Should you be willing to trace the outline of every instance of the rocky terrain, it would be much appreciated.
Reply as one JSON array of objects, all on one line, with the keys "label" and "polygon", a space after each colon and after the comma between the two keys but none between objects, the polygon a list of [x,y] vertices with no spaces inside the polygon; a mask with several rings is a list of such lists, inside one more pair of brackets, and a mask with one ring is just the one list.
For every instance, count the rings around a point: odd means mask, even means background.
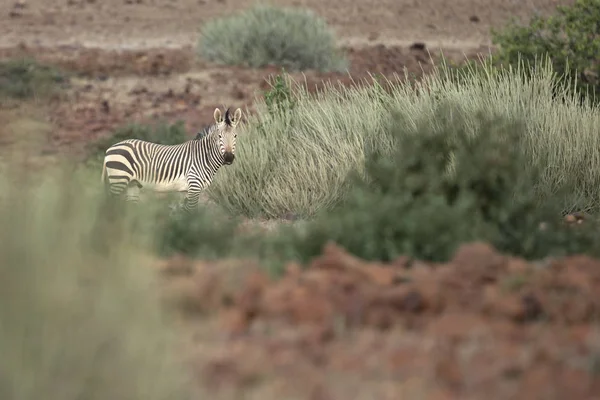
[{"label": "rocky terrain", "polygon": [[224,398],[275,399],[489,399],[591,399],[600,396],[600,379],[597,373],[600,344],[599,316],[600,262],[582,256],[532,263],[502,255],[484,243],[464,244],[447,264],[434,265],[402,257],[387,265],[359,260],[331,243],[306,269],[290,263],[282,279],[270,279],[258,266],[243,262],[195,263],[182,258],[171,259],[158,265],[166,283],[166,299],[184,313],[183,323],[190,335],[185,345],[189,347],[190,362],[205,387]]}]

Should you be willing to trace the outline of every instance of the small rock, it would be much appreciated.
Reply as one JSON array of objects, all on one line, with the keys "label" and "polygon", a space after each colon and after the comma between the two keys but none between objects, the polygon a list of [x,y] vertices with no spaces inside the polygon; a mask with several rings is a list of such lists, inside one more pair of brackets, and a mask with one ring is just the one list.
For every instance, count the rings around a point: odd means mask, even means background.
[{"label": "small rock", "polygon": [[219,315],[220,323],[221,327],[230,335],[238,335],[242,334],[248,330],[249,324],[249,319],[247,315],[241,311],[236,309],[232,309],[224,312]]},{"label": "small rock", "polygon": [[302,267],[296,262],[291,262],[286,265],[285,270],[286,276],[290,277],[299,278],[302,272]]},{"label": "small rock", "polygon": [[521,302],[523,306],[523,312],[522,319],[527,321],[536,319],[543,313],[543,309],[542,305],[535,295],[531,294],[527,294],[521,297]]},{"label": "small rock", "polygon": [[177,111],[184,111],[188,109],[188,106],[185,101],[181,101],[181,100],[177,102],[176,101],[174,108]]},{"label": "small rock", "polygon": [[101,108],[104,113],[109,113],[110,111],[110,106],[108,100],[104,99],[101,104]]},{"label": "small rock", "polygon": [[294,213],[290,212],[286,212],[282,217],[282,219],[290,221],[293,221],[298,219],[296,215]]},{"label": "small rock", "polygon": [[410,47],[409,46],[410,50],[417,50],[424,51],[426,48],[426,44],[422,42],[414,42]]},{"label": "small rock", "polygon": [[368,39],[370,41],[374,41],[378,39],[380,35],[379,32],[373,31],[370,34],[369,32]]}]

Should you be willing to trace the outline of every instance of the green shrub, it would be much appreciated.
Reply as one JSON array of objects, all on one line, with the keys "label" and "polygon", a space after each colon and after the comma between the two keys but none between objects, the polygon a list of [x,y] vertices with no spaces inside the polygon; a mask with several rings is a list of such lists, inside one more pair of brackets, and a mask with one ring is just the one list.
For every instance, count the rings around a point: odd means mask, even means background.
[{"label": "green shrub", "polygon": [[[368,259],[390,261],[402,254],[434,261],[445,261],[452,256],[460,244],[475,240],[488,241],[501,251],[533,259],[576,252],[599,254],[593,223],[577,231],[563,225],[561,215],[561,202],[552,197],[541,199],[536,187],[540,181],[541,169],[531,165],[523,148],[527,128],[524,120],[499,116],[481,107],[473,116],[451,100],[436,106],[433,118],[422,117],[410,122],[398,111],[392,111],[388,132],[398,141],[394,153],[384,155],[377,150],[368,155],[366,166],[366,179],[356,175],[352,180],[353,189],[343,203],[333,210],[318,214],[316,218],[303,226],[283,229],[280,236],[266,246],[267,250],[284,258],[294,258],[306,262],[319,254],[327,241],[334,241],[355,255]],[[414,132],[406,128],[414,123]]]},{"label": "green shrub", "polygon": [[279,65],[291,70],[315,69],[321,71],[339,71],[347,69],[347,60],[336,48],[334,35],[323,18],[319,17],[309,10],[268,5],[256,5],[248,10],[207,22],[203,26],[199,43],[199,54],[206,59],[226,64],[259,67],[270,65]]},{"label": "green shrub", "polygon": [[[100,212],[96,189],[85,183],[89,177],[67,170],[58,175],[48,170],[35,174],[36,185],[30,185],[29,176],[13,168],[3,169],[1,177],[2,195],[0,199],[0,340],[0,398],[8,400],[35,399],[61,400],[82,399],[137,399],[141,400],[192,399],[192,390],[182,361],[176,353],[177,335],[158,297],[159,289],[154,270],[143,263],[146,259],[132,241],[135,237],[124,230],[128,224],[114,224],[100,237],[96,225],[105,219]],[[94,246],[101,240],[110,251],[100,251]],[[10,183],[14,177],[19,177],[18,182]]]},{"label": "green shrub", "polygon": [[208,259],[237,255],[241,250],[238,245],[238,238],[235,233],[239,224],[238,220],[230,217],[216,206],[203,204],[191,217],[182,212],[170,213],[165,212],[168,208],[164,206],[158,211],[152,231],[156,233],[155,242],[155,249],[160,256],[168,256],[178,253]]},{"label": "green shrub", "polygon": [[600,114],[598,107],[582,103],[568,89],[568,83],[559,81],[549,62],[540,61],[532,74],[523,64],[504,68],[495,68],[488,62],[479,63],[477,70],[465,68],[460,79],[452,78],[444,64],[417,84],[393,80],[379,86],[370,80],[360,87],[343,87],[328,83],[323,90],[311,95],[305,86],[294,83],[287,77],[293,108],[286,112],[270,113],[265,99],[259,98],[256,102],[257,113],[249,118],[239,134],[236,163],[222,171],[207,191],[211,199],[233,213],[240,213],[250,217],[280,217],[291,212],[301,218],[312,218],[319,210],[332,208],[344,198],[350,186],[348,175],[354,171],[364,171],[365,152],[377,150],[385,155],[393,150],[393,143],[385,133],[387,124],[393,117],[389,110],[397,110],[406,124],[406,131],[415,131],[416,121],[430,119],[436,124],[436,110],[442,102],[451,100],[467,121],[465,125],[472,131],[478,109],[488,109],[491,115],[524,122],[522,145],[530,163],[542,167],[540,186],[547,193],[561,192],[565,211],[598,209],[600,194]]},{"label": "green shrub", "polygon": [[64,73],[53,67],[41,64],[32,59],[26,58],[0,61],[0,96],[8,98],[24,99],[39,96],[41,97],[55,93],[59,86],[66,84],[68,80],[68,76]]},{"label": "green shrub", "polygon": [[593,99],[600,84],[600,64],[597,59],[600,52],[600,33],[597,25],[600,18],[600,2],[596,0],[577,0],[570,6],[557,6],[555,15],[544,18],[538,15],[531,18],[528,26],[524,26],[513,20],[504,28],[500,30],[492,30],[493,43],[499,46],[497,56],[500,62],[515,64],[521,59],[532,64],[536,59],[547,54],[551,56],[554,68],[560,77],[565,77],[575,84],[577,89],[586,96],[590,94]]}]

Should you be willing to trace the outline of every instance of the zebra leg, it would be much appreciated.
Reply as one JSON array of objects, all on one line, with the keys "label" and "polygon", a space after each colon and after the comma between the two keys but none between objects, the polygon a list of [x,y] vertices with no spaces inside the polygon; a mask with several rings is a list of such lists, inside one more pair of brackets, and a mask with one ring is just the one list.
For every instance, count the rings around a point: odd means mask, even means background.
[{"label": "zebra leg", "polygon": [[184,198],[183,203],[183,209],[188,213],[190,213],[197,210],[198,205],[201,192],[200,191],[188,190]]},{"label": "zebra leg", "polygon": [[126,201],[136,203],[140,202],[139,201],[139,196],[141,185],[136,181],[130,181],[127,187],[126,197]]},{"label": "zebra leg", "polygon": [[106,195],[105,199],[106,201],[103,205],[103,214],[107,221],[115,221],[122,215],[120,214],[121,208],[118,203],[121,197],[127,188],[128,187],[129,177],[116,175],[118,176],[107,176],[105,181]]},{"label": "zebra leg", "polygon": [[119,198],[128,187],[128,182],[121,179],[119,179],[115,181],[111,181],[109,177],[109,195],[114,198]]}]

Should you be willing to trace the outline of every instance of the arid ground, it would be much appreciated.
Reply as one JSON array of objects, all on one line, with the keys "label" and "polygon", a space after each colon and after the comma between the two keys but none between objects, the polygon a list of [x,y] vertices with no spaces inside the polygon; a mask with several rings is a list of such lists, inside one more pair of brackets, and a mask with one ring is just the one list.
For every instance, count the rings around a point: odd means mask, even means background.
[{"label": "arid ground", "polygon": [[[78,73],[66,100],[51,107],[51,138],[54,144],[76,151],[84,143],[103,135],[124,122],[158,119],[184,120],[189,131],[195,131],[212,121],[212,112],[216,106],[231,106],[251,110],[253,97],[268,87],[266,80],[269,74],[280,72],[277,68],[258,70],[221,67],[198,58],[194,52],[202,22],[251,6],[251,0],[60,0],[49,2],[38,0],[8,0],[0,4],[0,59],[17,55],[31,55]],[[351,62],[350,73],[356,81],[369,73],[402,74],[404,68],[417,75],[431,68],[428,50],[435,56],[440,49],[449,57],[459,61],[490,50],[489,28],[500,26],[512,17],[526,19],[535,12],[544,14],[552,11],[559,1],[551,0],[522,1],[502,0],[480,1],[475,0],[445,1],[383,0],[371,3],[346,0],[335,2],[305,1],[278,1],[277,4],[308,7],[327,19],[337,33],[340,45],[347,50]],[[317,74],[307,70],[306,75],[310,85],[319,84],[322,79],[337,79],[349,83],[348,74]]]},{"label": "arid ground", "polygon": [[[166,295],[182,312],[182,322],[190,334],[183,341],[200,385],[210,392],[210,398],[346,400],[357,399],[600,399],[600,325],[596,323],[599,314],[600,264],[582,257],[529,264],[499,255],[482,243],[463,247],[447,266],[433,266],[401,259],[391,265],[367,264],[332,246],[306,270],[291,264],[283,280],[272,282],[252,264],[240,262],[197,263],[178,257],[157,266],[164,275]],[[266,88],[267,75],[278,72],[276,67],[259,70],[219,66],[198,58],[194,50],[202,22],[248,7],[250,0],[4,0],[0,5],[0,59],[27,54],[77,73],[66,96],[46,106],[40,117],[25,106],[0,107],[0,139],[5,145],[15,138],[3,136],[42,124],[47,133],[47,153],[81,152],[86,143],[107,134],[116,127],[132,121],[184,120],[190,134],[211,122],[215,106],[241,107],[251,111],[253,98]],[[490,50],[489,28],[499,27],[513,17],[524,19],[536,13],[547,14],[557,5],[573,2],[550,0],[417,0],[341,1],[292,0],[275,3],[309,7],[330,21],[349,56],[352,78],[366,77],[368,73],[402,74],[405,67],[416,75],[431,68],[428,50],[435,56],[438,50],[458,61]],[[348,75],[305,73],[311,85],[332,77],[349,83]]]}]

